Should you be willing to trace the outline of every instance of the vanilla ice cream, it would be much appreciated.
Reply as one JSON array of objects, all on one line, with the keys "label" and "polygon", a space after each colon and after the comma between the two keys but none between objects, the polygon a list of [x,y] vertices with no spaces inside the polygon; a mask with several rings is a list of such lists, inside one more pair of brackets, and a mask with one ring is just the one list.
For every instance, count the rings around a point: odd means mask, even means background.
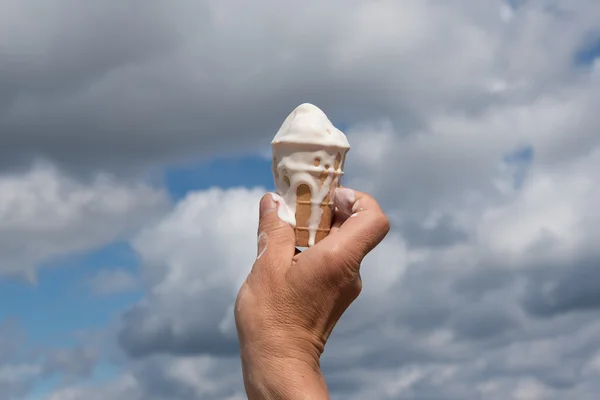
[{"label": "vanilla ice cream", "polygon": [[313,245],[329,233],[333,216],[333,191],[340,185],[346,153],[350,148],[349,142],[343,132],[336,128],[321,109],[311,104],[306,103],[297,107],[286,119],[272,141],[273,155],[273,171],[276,193],[280,196],[286,207],[279,207],[279,217],[288,222],[296,229],[297,245],[304,247]]}]

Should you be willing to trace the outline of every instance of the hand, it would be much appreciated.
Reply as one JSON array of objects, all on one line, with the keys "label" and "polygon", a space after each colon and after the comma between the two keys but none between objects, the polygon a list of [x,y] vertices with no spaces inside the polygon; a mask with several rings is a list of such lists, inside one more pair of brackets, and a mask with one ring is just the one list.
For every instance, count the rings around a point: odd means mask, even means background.
[{"label": "hand", "polygon": [[235,307],[235,318],[240,344],[244,381],[249,399],[328,399],[327,389],[320,368],[320,357],[335,325],[344,312],[361,292],[362,284],[359,271],[362,260],[386,235],[390,228],[389,221],[373,198],[365,194],[345,188],[336,189],[335,200],[336,214],[330,235],[303,252],[296,250],[294,229],[278,217],[277,208],[282,205],[275,202],[271,194],[264,195],[260,203],[260,219],[258,233],[258,256],[248,277],[239,292]]}]

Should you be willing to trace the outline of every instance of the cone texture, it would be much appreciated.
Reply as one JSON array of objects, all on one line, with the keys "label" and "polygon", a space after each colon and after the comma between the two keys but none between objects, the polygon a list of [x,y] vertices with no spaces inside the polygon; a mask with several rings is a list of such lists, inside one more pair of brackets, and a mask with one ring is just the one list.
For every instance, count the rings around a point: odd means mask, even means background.
[{"label": "cone texture", "polygon": [[[296,241],[296,246],[301,247],[308,247],[309,243],[310,233],[308,228],[312,210],[311,197],[309,185],[303,184],[297,188],[296,213],[296,225],[295,229]],[[315,237],[315,244],[329,235],[333,221],[334,209],[333,195],[339,179],[335,179],[339,174],[334,172],[334,179],[331,179],[330,189],[326,197],[320,205],[320,209],[322,213],[317,231]],[[321,175],[321,184],[324,184],[328,174]]]}]

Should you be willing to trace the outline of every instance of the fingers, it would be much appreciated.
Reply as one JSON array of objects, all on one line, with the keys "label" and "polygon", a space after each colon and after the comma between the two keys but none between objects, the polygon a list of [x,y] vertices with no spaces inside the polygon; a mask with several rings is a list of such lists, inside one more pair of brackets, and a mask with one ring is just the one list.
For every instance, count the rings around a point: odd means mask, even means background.
[{"label": "fingers", "polygon": [[381,242],[390,230],[390,223],[378,204],[372,197],[364,193],[345,188],[336,189],[335,205],[338,210],[335,216],[336,220],[333,225],[337,225],[330,235],[313,247],[313,253],[329,260],[340,267],[349,267],[358,270],[363,258],[376,246]]},{"label": "fingers", "polygon": [[287,222],[280,218],[280,213],[286,219],[285,211],[289,211],[283,200],[278,196],[270,193],[263,196],[260,202],[260,212],[259,216],[257,260],[261,260],[255,264],[255,268],[279,268],[283,266],[287,268],[291,265],[291,260],[295,252],[295,235],[292,226]]},{"label": "fingers", "polygon": [[334,215],[331,233],[335,233],[347,219],[351,216],[352,212],[352,206],[355,201],[355,191],[351,189],[343,188],[339,188],[335,190],[334,199]]},{"label": "fingers", "polygon": [[356,191],[345,187],[343,188],[337,188],[334,195],[334,204],[339,214],[344,220],[348,218],[352,213],[352,208],[357,199],[356,198]]}]

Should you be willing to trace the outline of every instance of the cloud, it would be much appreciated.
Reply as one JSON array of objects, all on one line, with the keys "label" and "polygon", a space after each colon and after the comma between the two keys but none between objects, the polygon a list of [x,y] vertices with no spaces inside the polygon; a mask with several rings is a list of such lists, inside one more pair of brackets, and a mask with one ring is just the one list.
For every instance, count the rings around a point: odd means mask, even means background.
[{"label": "cloud", "polygon": [[235,0],[226,2],[177,0],[167,3],[130,0],[104,5],[83,5],[71,0],[57,0],[40,8],[35,1],[10,0],[2,5],[3,68],[0,125],[3,135],[0,159],[7,168],[39,155],[78,172],[100,168],[136,168],[188,156],[213,155],[219,152],[258,150],[292,108],[308,99],[322,106],[336,120],[351,124],[388,116],[405,132],[428,129],[432,115],[448,110],[478,114],[491,105],[533,101],[550,90],[563,90],[562,83],[578,79],[572,67],[575,49],[585,45],[594,33],[599,12],[593,0],[580,0],[574,5],[530,1],[513,10],[502,0],[475,6],[466,0],[447,5],[431,1],[330,1],[326,7],[316,0],[306,1],[291,13],[288,3],[275,5],[265,0],[249,4]]},{"label": "cloud", "polygon": [[69,349],[54,349],[49,351],[45,358],[44,368],[47,372],[52,373],[59,370],[64,376],[71,379],[80,379],[89,377],[92,373],[98,361],[99,357],[98,351],[92,347],[77,347]]},{"label": "cloud", "polygon": [[5,400],[13,400],[22,399],[30,393],[36,383],[43,379],[57,377],[62,378],[65,383],[71,383],[77,380],[89,378],[97,360],[97,354],[92,348],[79,346],[71,348],[61,348],[49,349],[45,348],[33,349],[25,338],[25,333],[17,319],[0,319],[0,399]]},{"label": "cloud", "polygon": [[24,275],[34,279],[36,269],[42,263],[56,257],[91,249],[119,238],[125,238],[150,219],[157,217],[169,203],[163,191],[139,182],[119,182],[106,175],[98,175],[92,182],[84,183],[74,180],[54,167],[47,165],[37,165],[25,172],[0,175],[0,270],[0,274]]},{"label": "cloud", "polygon": [[26,394],[37,378],[41,377],[41,367],[35,363],[20,363],[14,364],[3,365],[0,369],[0,388],[2,391],[4,398],[8,400],[16,399]]},{"label": "cloud", "polygon": [[105,269],[100,271],[86,282],[94,294],[102,296],[132,291],[138,288],[138,279],[131,272],[121,269],[113,269],[111,270]]},{"label": "cloud", "polygon": [[[365,261],[362,270],[365,290],[336,327],[323,358],[323,367],[334,398],[355,399],[594,399],[599,390],[598,253],[600,144],[598,136],[600,97],[600,64],[589,51],[583,63],[580,53],[598,38],[600,11],[597,0],[557,1],[458,1],[448,4],[432,1],[307,1],[292,11],[287,3],[224,1],[145,3],[131,20],[112,18],[139,4],[129,0],[100,10],[57,0],[41,22],[17,23],[33,3],[13,1],[4,6],[0,28],[19,38],[6,53],[13,56],[26,47],[29,69],[11,67],[0,79],[0,97],[1,165],[11,169],[38,154],[73,172],[127,168],[138,171],[149,165],[196,156],[264,149],[286,114],[301,101],[312,101],[346,126],[351,145],[344,184],[374,194],[391,217],[393,231]],[[145,226],[131,241],[142,262],[140,281],[147,295],[120,316],[117,341],[128,357],[121,376],[101,386],[83,383],[57,389],[51,400],[120,398],[137,399],[242,398],[231,303],[255,256],[257,202],[264,189],[234,188],[191,193],[158,221],[148,221],[144,212],[135,226]],[[5,181],[6,193],[30,193],[39,216],[51,215],[56,219],[22,218],[5,231],[6,243],[31,243],[11,256],[21,265],[33,265],[42,259],[108,240],[123,231],[123,216],[163,201],[153,188],[96,180],[86,184],[42,168]],[[6,219],[25,214],[26,201],[18,201]],[[63,190],[45,189],[50,182],[68,192],[92,195],[62,196]],[[77,24],[90,27],[87,35],[75,35]],[[103,42],[101,52],[96,37],[125,38]],[[80,206],[79,197],[95,199]]]},{"label": "cloud", "polygon": [[124,398],[135,400],[161,400],[167,398],[175,398],[183,400],[207,400],[211,399],[238,400],[244,399],[245,395],[241,388],[241,373],[237,367],[238,359],[216,360],[209,357],[151,357],[144,362],[132,366],[132,370],[121,377],[111,385],[70,387],[58,390],[50,396],[48,400],[96,400]]},{"label": "cloud", "polygon": [[95,400],[112,399],[125,398],[134,400],[139,399],[141,400],[138,387],[134,377],[129,374],[125,374],[116,381],[105,387],[79,387],[75,386],[58,389],[49,396],[47,400]]},{"label": "cloud", "polygon": [[235,297],[253,262],[252,254],[256,252],[256,233],[258,218],[258,202],[265,189],[234,189],[224,190],[215,188],[204,192],[192,193],[182,200],[172,212],[156,225],[148,227],[134,239],[133,246],[140,256],[149,294],[146,298],[123,315],[123,329],[119,337],[121,345],[131,355],[138,357],[158,352],[182,354],[236,354],[238,350],[235,328],[231,323],[226,333],[221,331],[221,322],[227,323]]}]

